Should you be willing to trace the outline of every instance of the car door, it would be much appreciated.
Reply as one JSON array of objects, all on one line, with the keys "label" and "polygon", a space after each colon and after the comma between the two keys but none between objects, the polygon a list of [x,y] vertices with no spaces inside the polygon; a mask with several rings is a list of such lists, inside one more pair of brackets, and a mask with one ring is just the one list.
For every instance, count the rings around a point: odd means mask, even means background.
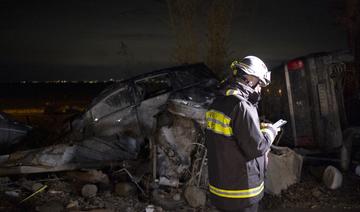
[{"label": "car door", "polygon": [[165,110],[166,104],[172,90],[173,90],[170,78],[168,73],[163,73],[150,76],[140,79],[134,81],[135,85],[139,98],[139,102],[137,108],[138,117],[141,128],[146,137],[147,136],[154,132],[156,128],[156,115]]},{"label": "car door", "polygon": [[100,136],[110,136],[116,134],[126,134],[135,137],[139,136],[140,134],[136,112],[134,97],[134,87],[129,83],[127,83],[115,89],[95,105],[90,110],[93,121],[93,131],[95,135]]}]

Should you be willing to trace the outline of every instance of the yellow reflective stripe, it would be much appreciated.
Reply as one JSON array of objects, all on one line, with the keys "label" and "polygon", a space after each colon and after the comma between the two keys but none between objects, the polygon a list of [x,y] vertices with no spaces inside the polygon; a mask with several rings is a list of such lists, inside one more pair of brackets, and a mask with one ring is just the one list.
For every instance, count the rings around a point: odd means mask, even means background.
[{"label": "yellow reflective stripe", "polygon": [[230,89],[226,91],[226,96],[235,95],[239,94],[239,91],[238,90]]},{"label": "yellow reflective stripe", "polygon": [[231,120],[229,117],[222,113],[218,111],[212,110],[206,112],[206,119],[213,119],[219,121],[221,123],[226,124],[224,125],[229,125]]},{"label": "yellow reflective stripe", "polygon": [[242,190],[226,190],[217,188],[209,184],[210,192],[218,196],[229,198],[249,198],[254,197],[258,195],[263,191],[264,187],[264,182],[262,182],[259,186],[254,188]]},{"label": "yellow reflective stripe", "polygon": [[211,188],[220,192],[229,193],[235,194],[236,193],[247,193],[251,192],[256,191],[264,186],[264,182],[263,181],[260,185],[254,188],[239,190],[227,190],[218,188],[210,184],[209,183],[210,188]]},{"label": "yellow reflective stripe", "polygon": [[211,110],[206,112],[207,129],[211,130],[216,133],[219,134],[227,136],[232,136],[233,133],[230,124],[231,120],[229,117],[222,113],[218,111],[214,110]]},{"label": "yellow reflective stripe", "polygon": [[226,96],[234,95],[235,96],[239,96],[240,95],[241,97],[240,91],[236,89],[230,89],[226,91]]},{"label": "yellow reflective stripe", "polygon": [[226,136],[231,136],[232,134],[232,128],[228,126],[229,127],[225,127],[218,123],[211,121],[207,121],[207,129],[209,129],[215,132],[215,133],[222,134]]}]

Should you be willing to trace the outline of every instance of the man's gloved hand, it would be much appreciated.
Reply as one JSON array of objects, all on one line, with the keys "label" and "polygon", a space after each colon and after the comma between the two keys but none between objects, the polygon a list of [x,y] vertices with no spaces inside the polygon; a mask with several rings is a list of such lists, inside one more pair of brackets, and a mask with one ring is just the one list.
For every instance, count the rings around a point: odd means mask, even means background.
[{"label": "man's gloved hand", "polygon": [[275,131],[277,136],[278,132],[280,132],[281,128],[277,127],[276,127],[272,124],[271,123],[268,127]]},{"label": "man's gloved hand", "polygon": [[276,127],[273,125],[269,123],[261,123],[260,126],[261,130],[269,139],[272,144],[274,140],[278,133],[281,129],[281,128]]},{"label": "man's gloved hand", "polygon": [[[270,123],[266,123],[262,122],[260,124],[260,128],[263,133],[268,137],[271,143],[272,144],[276,137],[278,133],[281,129],[274,126]],[[270,148],[266,151],[265,156],[265,166],[267,167],[269,159],[268,160],[268,155],[271,149]]]}]

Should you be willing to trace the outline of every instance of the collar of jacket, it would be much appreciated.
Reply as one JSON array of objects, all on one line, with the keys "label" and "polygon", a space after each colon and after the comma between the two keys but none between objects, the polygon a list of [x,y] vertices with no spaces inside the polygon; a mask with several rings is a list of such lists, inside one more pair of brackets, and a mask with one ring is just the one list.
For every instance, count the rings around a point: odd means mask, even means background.
[{"label": "collar of jacket", "polygon": [[[242,100],[245,100],[257,107],[259,102],[260,98],[259,94],[256,93],[256,91],[248,86],[244,85],[243,84],[238,82],[234,82],[226,86],[224,93],[226,95],[233,95],[237,97]],[[255,95],[256,97],[254,98],[250,98],[254,96]]]}]

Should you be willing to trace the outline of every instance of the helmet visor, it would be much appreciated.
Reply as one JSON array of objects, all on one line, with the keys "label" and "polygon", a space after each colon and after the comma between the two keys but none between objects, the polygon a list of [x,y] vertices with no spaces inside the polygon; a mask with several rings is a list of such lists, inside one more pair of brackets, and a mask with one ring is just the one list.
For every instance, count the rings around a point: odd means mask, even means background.
[{"label": "helmet visor", "polygon": [[265,87],[269,85],[271,81],[271,72],[267,71],[269,72],[266,72],[262,78],[260,78],[260,85],[261,87]]}]

